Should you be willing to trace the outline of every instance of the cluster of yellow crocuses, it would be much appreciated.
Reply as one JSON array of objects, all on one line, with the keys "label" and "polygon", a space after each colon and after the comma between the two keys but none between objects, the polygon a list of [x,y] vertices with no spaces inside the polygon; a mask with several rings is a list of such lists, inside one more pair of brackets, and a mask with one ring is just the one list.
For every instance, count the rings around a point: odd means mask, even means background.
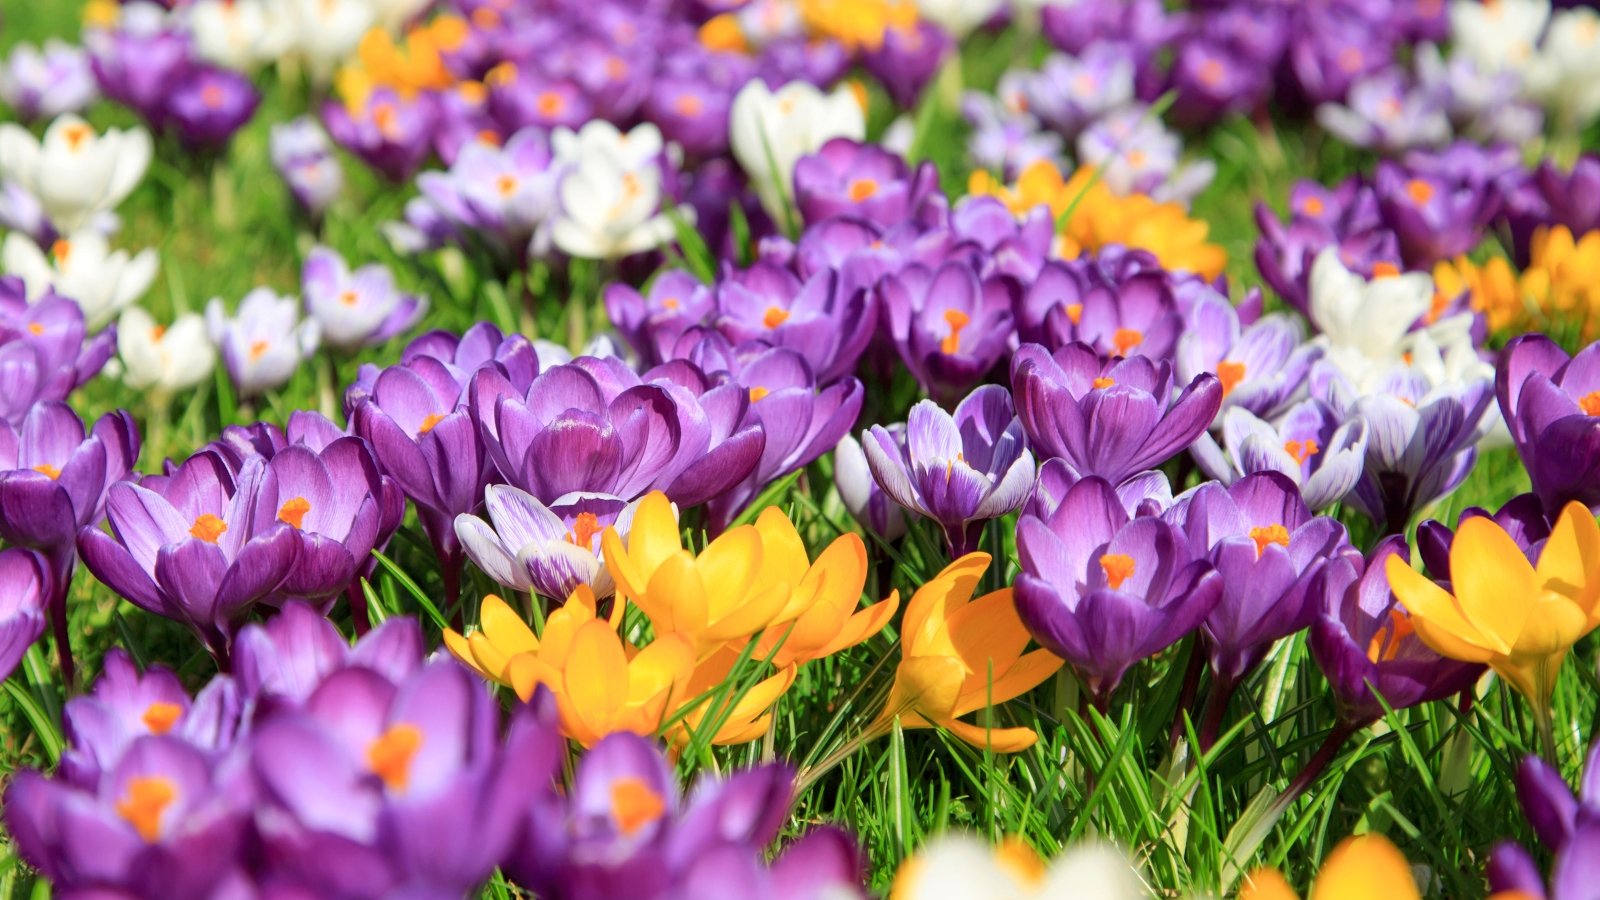
[{"label": "cluster of yellow crocuses", "polygon": [[1600,332],[1600,231],[1591,231],[1577,237],[1564,226],[1539,227],[1530,240],[1530,262],[1518,275],[1504,257],[1494,257],[1477,264],[1464,257],[1437,263],[1433,273],[1439,292],[1436,307],[1467,293],[1472,310],[1485,313],[1492,331],[1548,330],[1554,322],[1578,322],[1580,337],[1587,342]]},{"label": "cluster of yellow crocuses", "polygon": [[[485,597],[475,633],[446,632],[445,643],[455,655],[488,678],[511,687],[525,700],[542,684],[554,694],[566,736],[588,747],[610,732],[661,733],[680,746],[697,735],[717,745],[752,741],[767,733],[774,704],[794,682],[799,667],[861,643],[886,628],[899,606],[899,594],[858,609],[868,572],[864,541],[852,532],[839,536],[813,562],[789,517],[770,507],[751,524],[732,528],[711,541],[698,555],[683,546],[672,504],[659,492],[641,500],[626,541],[612,528],[603,534],[601,552],[618,592],[605,617],[593,592],[582,586],[548,617],[539,635],[500,597]],[[944,726],[964,739],[1002,751],[1028,747],[1037,737],[1026,728],[988,730],[958,721],[960,716],[1016,696],[1039,684],[1062,664],[1043,650],[1023,655],[1029,637],[1013,609],[1010,589],[971,599],[990,557],[976,553],[957,561],[916,592],[904,615],[903,658],[888,703],[865,737],[886,732],[897,715],[905,727]],[[773,673],[739,691],[725,689],[741,660],[772,666]],[[622,634],[628,604],[642,611],[650,626]]]}]

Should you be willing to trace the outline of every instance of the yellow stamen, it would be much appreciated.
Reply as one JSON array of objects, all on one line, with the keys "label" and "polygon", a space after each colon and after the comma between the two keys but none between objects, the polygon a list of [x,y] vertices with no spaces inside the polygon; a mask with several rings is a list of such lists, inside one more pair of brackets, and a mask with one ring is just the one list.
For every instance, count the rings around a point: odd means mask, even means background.
[{"label": "yellow stamen", "polygon": [[208,512],[199,516],[194,522],[189,532],[192,536],[207,542],[215,544],[221,535],[228,530],[228,525],[220,518]]},{"label": "yellow stamen", "polygon": [[768,328],[775,328],[783,324],[790,316],[790,311],[777,306],[770,306],[766,311],[762,320],[764,326]]},{"label": "yellow stamen", "polygon": [[666,810],[666,805],[663,797],[640,779],[625,777],[614,782],[611,788],[611,812],[614,823],[623,836],[627,837],[660,818]]},{"label": "yellow stamen", "polygon": [[419,434],[428,434],[445,416],[437,413],[430,413],[424,420],[419,428]]},{"label": "yellow stamen", "polygon": [[1092,386],[1097,389],[1103,389],[1115,385],[1114,378],[1104,376],[1093,379]]},{"label": "yellow stamen", "polygon": [[1256,544],[1258,556],[1265,551],[1266,547],[1271,544],[1287,547],[1291,536],[1286,528],[1281,523],[1268,526],[1250,529],[1249,536]]},{"label": "yellow stamen", "polygon": [[749,389],[749,398],[751,402],[757,402],[768,396],[770,392],[767,388],[760,386],[756,386]]},{"label": "yellow stamen", "polygon": [[853,180],[848,187],[848,197],[853,202],[861,202],[871,198],[878,192],[878,184],[875,179],[867,178]]},{"label": "yellow stamen", "polygon": [[584,512],[575,517],[573,529],[565,539],[571,544],[587,549],[593,547],[593,538],[603,530],[595,513]]},{"label": "yellow stamen", "polygon": [[182,708],[176,704],[161,702],[157,702],[149,705],[141,717],[141,721],[152,734],[159,735],[168,733],[182,714]]},{"label": "yellow stamen", "polygon": [[1126,356],[1130,350],[1142,343],[1144,339],[1142,332],[1134,329],[1121,328],[1114,333],[1112,340],[1117,356]]},{"label": "yellow stamen", "polygon": [[1590,416],[1600,416],[1600,391],[1594,391],[1586,394],[1579,400],[1579,404],[1585,415]]},{"label": "yellow stamen", "polygon": [[1293,440],[1286,441],[1284,445],[1285,452],[1298,464],[1303,464],[1307,459],[1321,451],[1315,439],[1306,439],[1305,441]]},{"label": "yellow stamen", "polygon": [[1066,312],[1070,322],[1075,326],[1081,323],[1083,308],[1082,303],[1073,303],[1066,306]]},{"label": "yellow stamen", "polygon": [[1373,662],[1384,662],[1393,660],[1397,655],[1403,640],[1416,632],[1410,618],[1398,608],[1392,608],[1389,612],[1389,617],[1374,634],[1367,651],[1368,658]]},{"label": "yellow stamen", "polygon": [[1245,377],[1247,370],[1246,363],[1230,360],[1224,360],[1218,364],[1216,374],[1221,383],[1224,397],[1228,396],[1233,390]]},{"label": "yellow stamen", "polygon": [[941,340],[940,348],[941,352],[948,355],[958,353],[960,344],[960,332],[972,321],[968,314],[956,309],[949,309],[944,312],[943,317],[949,329],[948,335]]},{"label": "yellow stamen", "polygon": [[384,783],[390,791],[403,792],[408,786],[411,762],[422,742],[422,733],[419,728],[408,723],[401,723],[392,726],[370,744],[366,752],[368,766]]},{"label": "yellow stamen", "polygon": [[116,813],[131,825],[145,842],[153,844],[160,836],[160,821],[165,810],[177,797],[177,788],[170,779],[156,776],[135,777],[130,781],[126,797],[116,803]]},{"label": "yellow stamen", "polygon": [[30,334],[37,336],[41,335],[45,333],[45,328],[43,324],[38,322],[33,322],[26,327]]},{"label": "yellow stamen", "polygon": [[1130,556],[1123,554],[1106,554],[1099,557],[1099,563],[1106,577],[1108,586],[1114,590],[1119,589],[1122,584],[1135,573],[1135,560]]},{"label": "yellow stamen", "polygon": [[280,508],[277,515],[277,520],[301,530],[304,517],[311,509],[311,505],[305,497],[296,496],[285,502]]},{"label": "yellow stamen", "polygon": [[44,475],[52,480],[57,480],[61,473],[59,468],[49,464],[40,464],[32,467],[32,470]]}]

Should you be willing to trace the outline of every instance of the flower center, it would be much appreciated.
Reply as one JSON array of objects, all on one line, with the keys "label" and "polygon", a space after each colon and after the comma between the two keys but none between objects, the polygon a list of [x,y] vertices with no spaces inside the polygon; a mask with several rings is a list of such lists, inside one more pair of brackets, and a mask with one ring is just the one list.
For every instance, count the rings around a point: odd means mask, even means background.
[{"label": "flower center", "polygon": [[595,513],[583,512],[575,518],[573,526],[566,539],[573,545],[587,549],[591,548],[594,536],[603,529]]},{"label": "flower center", "polygon": [[1388,617],[1375,632],[1367,650],[1369,660],[1376,663],[1390,661],[1396,657],[1403,640],[1416,632],[1410,618],[1399,607],[1390,608]]},{"label": "flower center", "polygon": [[66,239],[58,239],[51,245],[51,253],[55,260],[57,268],[61,268],[67,263],[72,251],[72,245],[70,241]]},{"label": "flower center", "polygon": [[38,336],[43,335],[46,329],[42,323],[36,322],[28,324],[27,329],[31,335]]},{"label": "flower center", "polygon": [[475,106],[484,102],[487,97],[487,89],[481,82],[473,81],[463,81],[457,87],[457,93],[465,101]]},{"label": "flower center", "polygon": [[1074,303],[1066,305],[1066,313],[1071,323],[1076,326],[1081,323],[1083,308],[1083,304],[1079,303]]},{"label": "flower center", "polygon": [[1257,549],[1258,557],[1265,552],[1268,545],[1276,544],[1287,548],[1290,540],[1290,534],[1283,524],[1273,524],[1268,526],[1252,528],[1249,533],[1249,537],[1254,541]]},{"label": "flower center", "polygon": [[1586,416],[1600,416],[1600,391],[1593,391],[1584,395],[1579,401],[1579,405]]},{"label": "flower center", "polygon": [[222,88],[214,84],[207,84],[200,90],[200,98],[203,105],[212,110],[218,109],[223,105],[225,98]]},{"label": "flower center", "polygon": [[616,780],[611,787],[611,815],[619,831],[626,837],[660,818],[666,810],[665,799],[639,778],[624,777]]},{"label": "flower center", "polygon": [[1137,168],[1142,168],[1146,163],[1148,158],[1146,153],[1142,150],[1138,149],[1133,149],[1128,152],[1126,158],[1128,163]]},{"label": "flower center", "polygon": [[400,723],[390,727],[368,746],[366,754],[369,768],[378,776],[391,791],[402,792],[408,786],[411,763],[422,742],[422,731],[410,723]]},{"label": "flower center", "polygon": [[149,704],[140,720],[152,734],[158,735],[167,734],[182,715],[182,708],[176,704],[161,702]]},{"label": "flower center", "polygon": [[161,342],[167,330],[167,326],[163,324],[156,324],[150,330],[150,337],[153,342]]},{"label": "flower center", "polygon": [[1134,574],[1136,566],[1135,561],[1132,557],[1124,554],[1107,554],[1101,556],[1098,561],[1104,573],[1109,587],[1114,590],[1119,589],[1121,585]]},{"label": "flower center", "polygon": [[1221,383],[1224,397],[1228,396],[1233,390],[1245,377],[1247,370],[1246,364],[1237,361],[1225,360],[1218,364],[1216,374]]},{"label": "flower center", "polygon": [[199,516],[194,522],[189,532],[194,537],[207,542],[215,544],[220,536],[228,530],[228,525],[220,518],[208,512]]},{"label": "flower center", "polygon": [[302,529],[304,516],[311,510],[311,505],[307,499],[301,496],[296,496],[283,503],[277,514],[277,520],[297,529]]},{"label": "flower center", "polygon": [[1409,198],[1417,205],[1427,204],[1432,198],[1434,194],[1434,188],[1428,183],[1420,179],[1411,179],[1406,186],[1406,192]]},{"label": "flower center", "polygon": [[1354,73],[1360,70],[1364,62],[1364,56],[1358,47],[1346,47],[1339,52],[1337,60],[1339,66],[1347,73]]},{"label": "flower center", "polygon": [[32,467],[32,470],[41,474],[52,480],[57,480],[61,474],[59,468],[49,464],[40,464]]},{"label": "flower center", "polygon": [[878,192],[878,183],[873,179],[867,178],[853,180],[848,187],[848,197],[853,202],[861,202],[871,198]]},{"label": "flower center", "polygon": [[663,300],[662,305],[665,310],[671,311],[675,311],[679,309],[682,303],[675,297],[669,297]]},{"label": "flower center", "polygon": [[396,136],[397,128],[397,113],[393,105],[388,103],[380,103],[372,110],[372,119],[383,137],[392,139]]},{"label": "flower center", "polygon": [[1285,442],[1284,447],[1285,452],[1298,464],[1304,464],[1306,460],[1320,452],[1320,448],[1315,440],[1309,438],[1303,441],[1297,440],[1290,440]]},{"label": "flower center", "polygon": [[775,328],[783,324],[790,316],[790,311],[777,306],[771,306],[766,310],[762,320],[763,325],[768,328]]},{"label": "flower center", "polygon": [[509,198],[515,193],[518,187],[518,180],[515,176],[508,174],[502,174],[496,178],[496,189],[502,198]]},{"label": "flower center", "polygon": [[770,392],[767,388],[760,386],[754,386],[749,389],[749,398],[751,402],[757,402],[768,396]]},{"label": "flower center", "polygon": [[565,107],[565,101],[561,94],[554,91],[545,91],[539,95],[536,101],[536,108],[542,116],[550,117],[559,115]]},{"label": "flower center", "polygon": [[687,117],[697,117],[703,112],[704,104],[698,96],[686,93],[678,96],[674,103],[674,109],[681,115]]},{"label": "flower center", "polygon": [[1207,59],[1199,67],[1197,75],[1202,84],[1211,88],[1217,87],[1224,78],[1225,70],[1222,64],[1217,59]]},{"label": "flower center", "polygon": [[419,434],[427,434],[445,417],[441,414],[435,413],[430,413],[423,421],[419,428]]},{"label": "flower center", "polygon": [[339,294],[339,300],[342,305],[349,307],[353,307],[357,305],[359,301],[359,295],[354,289],[346,289]]},{"label": "flower center", "polygon": [[621,59],[615,56],[608,58],[605,64],[605,71],[608,77],[612,80],[619,80],[626,76],[628,69],[627,64]]},{"label": "flower center", "polygon": [[1305,199],[1300,208],[1303,213],[1313,216],[1321,216],[1325,211],[1325,205],[1321,198],[1314,196],[1310,196]]},{"label": "flower center", "polygon": [[259,361],[267,353],[270,348],[270,342],[263,340],[256,340],[249,346],[248,357],[250,361]]},{"label": "flower center", "polygon": [[1134,329],[1120,328],[1114,332],[1112,342],[1118,356],[1126,356],[1135,347],[1141,344],[1144,339],[1142,332]]},{"label": "flower center", "polygon": [[160,820],[165,810],[177,797],[177,789],[171,780],[157,776],[135,777],[129,783],[127,795],[116,803],[116,813],[132,826],[145,842],[152,843],[160,837]]},{"label": "flower center", "polygon": [[1373,280],[1395,277],[1399,276],[1399,270],[1398,266],[1391,262],[1385,261],[1379,261],[1372,266],[1372,276]]},{"label": "flower center", "polygon": [[1115,384],[1114,378],[1103,376],[1093,379],[1092,384],[1093,388],[1098,389],[1105,389]]},{"label": "flower center", "polygon": [[960,331],[970,323],[971,319],[968,314],[956,309],[947,309],[942,316],[949,329],[948,335],[942,339],[940,346],[941,352],[948,355],[957,353],[960,345]]}]

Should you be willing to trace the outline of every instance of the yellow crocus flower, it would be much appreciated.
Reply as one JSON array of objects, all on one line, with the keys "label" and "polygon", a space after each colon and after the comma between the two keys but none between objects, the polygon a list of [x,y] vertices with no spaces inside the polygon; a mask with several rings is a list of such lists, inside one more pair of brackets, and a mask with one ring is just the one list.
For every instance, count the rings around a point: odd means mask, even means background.
[{"label": "yellow crocus flower", "polygon": [[620,614],[611,621],[597,617],[595,598],[587,586],[580,586],[562,607],[550,613],[541,638],[498,597],[486,596],[480,613],[480,629],[467,637],[447,629],[443,642],[456,657],[490,679],[511,687],[526,702],[540,683],[548,687],[557,702],[563,734],[588,748],[611,732],[628,731],[643,735],[655,735],[673,705],[689,698],[695,661],[692,643],[676,633],[660,636],[642,649],[634,648],[615,631]]},{"label": "yellow crocus flower", "polygon": [[806,26],[813,34],[834,39],[850,51],[879,49],[889,27],[912,33],[918,20],[916,4],[907,0],[800,0],[799,11]]},{"label": "yellow crocus flower", "polygon": [[1512,327],[1526,318],[1526,312],[1518,279],[1505,257],[1493,257],[1480,266],[1463,256],[1449,261],[1442,260],[1435,265],[1433,272],[1436,289],[1434,303],[1427,316],[1428,324],[1438,319],[1444,309],[1464,293],[1468,294],[1470,309],[1486,314],[1490,330],[1499,331]]},{"label": "yellow crocus flower", "polygon": [[1529,564],[1520,547],[1489,517],[1470,518],[1460,525],[1450,550],[1451,593],[1421,575],[1397,556],[1389,559],[1386,572],[1395,595],[1408,611],[1419,638],[1442,657],[1488,664],[1542,712],[1547,709],[1559,669],[1571,647],[1600,623],[1600,527],[1588,509],[1575,501],[1564,509],[1534,566]]},{"label": "yellow crocus flower", "polygon": [[[1421,900],[1409,865],[1404,856],[1386,837],[1376,834],[1347,837],[1326,858],[1309,894],[1310,900]],[[1239,900],[1298,900],[1298,895],[1278,871],[1264,868],[1247,876],[1239,894]]]},{"label": "yellow crocus flower", "polygon": [[969,181],[969,194],[996,196],[1016,215],[1025,216],[1040,206],[1048,206],[1057,222],[1071,210],[1062,228],[1058,253],[1068,259],[1111,243],[1147,250],[1169,269],[1190,271],[1211,280],[1219,276],[1226,265],[1228,256],[1221,246],[1208,242],[1209,223],[1190,217],[1181,204],[1159,202],[1144,194],[1118,195],[1096,177],[1093,167],[1081,167],[1066,179],[1054,163],[1042,159],[1025,168],[1014,187],[1008,187],[986,172],[974,172]]},{"label": "yellow crocus flower", "polygon": [[[698,732],[711,720],[719,723],[709,742],[716,745],[730,745],[750,742],[763,736],[769,728],[772,708],[794,682],[797,666],[790,664],[754,685],[736,700],[731,692],[719,703],[715,699],[697,704],[669,733],[669,738],[679,746],[688,743],[692,732]],[[682,700],[685,705],[721,684],[729,678],[740,654],[737,648],[724,647],[695,667]]]},{"label": "yellow crocus flower", "polygon": [[761,533],[753,526],[734,527],[710,542],[698,556],[682,548],[676,517],[664,493],[654,492],[639,501],[626,546],[614,528],[607,528],[602,538],[602,553],[617,585],[617,594],[641,608],[659,634],[677,632],[693,642],[698,659],[705,659],[726,644],[743,642],[766,628],[789,601],[790,583],[759,584],[764,558]]},{"label": "yellow crocus flower", "polygon": [[1024,727],[992,729],[959,721],[961,716],[1015,698],[1048,679],[1064,662],[1043,649],[1023,654],[1030,638],[1016,612],[1010,587],[973,599],[972,594],[992,558],[987,553],[977,552],[961,557],[916,591],[907,606],[902,627],[902,657],[885,707],[864,737],[886,733],[897,716],[905,728],[941,727],[977,747],[989,747],[998,752],[1017,752],[1030,746],[1038,739],[1034,730]]}]

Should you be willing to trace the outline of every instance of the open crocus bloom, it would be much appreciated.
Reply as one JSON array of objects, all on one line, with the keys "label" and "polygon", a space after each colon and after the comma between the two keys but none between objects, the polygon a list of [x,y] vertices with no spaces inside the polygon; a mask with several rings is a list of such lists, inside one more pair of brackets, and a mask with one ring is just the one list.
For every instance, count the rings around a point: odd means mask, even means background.
[{"label": "open crocus bloom", "polygon": [[[1405,858],[1391,842],[1378,833],[1347,837],[1326,858],[1309,894],[1309,900],[1369,900],[1380,897],[1390,900],[1421,900],[1411,869]],[[1239,895],[1239,900],[1298,900],[1298,896],[1280,872],[1268,869],[1256,871],[1247,877]]]},{"label": "open crocus bloom", "polygon": [[100,213],[112,210],[138,185],[150,163],[153,149],[149,133],[138,128],[125,132],[112,128],[98,135],[93,127],[76,115],[66,114],[56,119],[37,142],[22,126],[11,124],[0,125],[0,176],[18,182],[39,200],[47,217],[59,229],[70,232],[83,226]]},{"label": "open crocus bloom", "polygon": [[1537,566],[1531,565],[1518,544],[1492,519],[1477,516],[1462,523],[1450,548],[1450,591],[1419,574],[1396,555],[1387,561],[1387,573],[1395,594],[1408,609],[1419,637],[1440,655],[1461,661],[1486,663],[1541,709],[1548,704],[1561,664],[1573,645],[1600,624],[1600,526],[1588,510],[1575,501],[1565,508],[1539,556]]},{"label": "open crocus bloom", "polygon": [[1036,687],[1061,667],[1062,661],[1045,649],[1024,654],[1029,635],[1017,615],[1009,588],[976,598],[971,596],[992,557],[978,551],[956,560],[914,594],[906,609],[903,625],[903,655],[887,702],[868,734],[885,734],[897,716],[903,728],[941,727],[970,744],[1000,752],[1017,752],[1035,744],[1038,735],[1028,727],[992,728],[958,721],[963,715],[1010,700]]}]

